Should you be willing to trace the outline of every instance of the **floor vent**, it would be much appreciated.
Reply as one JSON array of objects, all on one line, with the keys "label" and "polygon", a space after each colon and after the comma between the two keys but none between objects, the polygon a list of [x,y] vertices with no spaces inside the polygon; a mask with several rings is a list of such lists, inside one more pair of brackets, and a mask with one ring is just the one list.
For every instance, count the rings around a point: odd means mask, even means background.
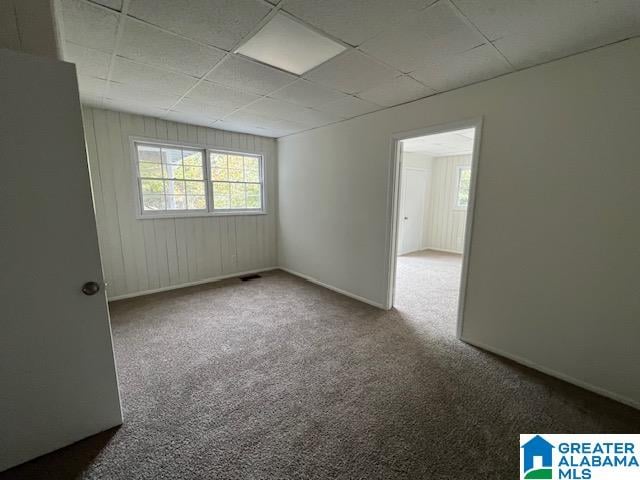
[{"label": "floor vent", "polygon": [[251,274],[247,275],[239,277],[240,280],[244,282],[249,281],[255,279],[261,278],[261,275],[257,274]]}]

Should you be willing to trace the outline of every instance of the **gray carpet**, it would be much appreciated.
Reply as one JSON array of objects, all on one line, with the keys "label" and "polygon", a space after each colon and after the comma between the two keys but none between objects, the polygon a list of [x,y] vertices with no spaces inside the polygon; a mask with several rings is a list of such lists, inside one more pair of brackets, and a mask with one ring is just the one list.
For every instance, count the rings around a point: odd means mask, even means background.
[{"label": "gray carpet", "polygon": [[512,479],[518,477],[518,434],[537,432],[640,432],[640,412],[461,343],[455,339],[455,313],[460,260],[454,255],[420,253],[399,258],[397,309],[387,313],[311,284],[283,272],[274,272],[246,283],[233,280],[113,303],[111,307],[115,345],[126,424],[1,474],[0,478],[201,479],[330,479],[425,478],[432,479]]}]

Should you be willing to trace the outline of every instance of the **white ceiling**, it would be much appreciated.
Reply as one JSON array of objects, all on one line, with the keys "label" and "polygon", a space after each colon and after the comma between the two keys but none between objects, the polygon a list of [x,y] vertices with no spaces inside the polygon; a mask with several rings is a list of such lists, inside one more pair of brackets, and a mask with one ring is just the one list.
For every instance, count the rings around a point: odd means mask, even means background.
[{"label": "white ceiling", "polygon": [[[229,130],[278,137],[321,126],[442,92],[630,37],[640,35],[640,0],[281,0],[62,0],[66,59],[77,64],[82,102],[87,104]],[[346,51],[300,77],[232,54],[279,12],[305,24],[348,47]]]},{"label": "white ceiling", "polygon": [[472,154],[475,129],[467,129],[413,138],[402,141],[403,152],[420,153],[435,157],[442,156],[459,155]]}]

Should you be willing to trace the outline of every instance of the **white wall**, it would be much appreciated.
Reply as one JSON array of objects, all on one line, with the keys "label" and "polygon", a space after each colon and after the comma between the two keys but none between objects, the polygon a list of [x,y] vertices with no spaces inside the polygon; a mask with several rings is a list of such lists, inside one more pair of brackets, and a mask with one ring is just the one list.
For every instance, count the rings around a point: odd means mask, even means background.
[{"label": "white wall", "polygon": [[[101,253],[109,299],[117,297],[205,280],[235,273],[276,266],[276,191],[277,173],[275,140],[257,136],[227,132],[130,114],[85,107],[83,111],[85,133],[89,158]],[[129,136],[140,136],[170,141],[177,140],[196,144],[264,154],[268,215],[202,217],[190,218],[136,219],[134,183]]]},{"label": "white wall", "polygon": [[427,155],[422,153],[414,152],[403,152],[403,166],[408,168],[421,169],[428,171],[431,167],[432,156]]},{"label": "white wall", "polygon": [[640,407],[640,320],[640,223],[638,219],[638,196],[640,181],[640,143],[636,139],[640,120],[640,38],[631,40],[344,122],[282,138],[279,142],[279,259],[282,266],[378,304],[384,304],[387,295],[390,193],[391,134],[482,116],[484,120],[479,160],[477,199],[470,259],[463,334],[464,339]]},{"label": "white wall", "polygon": [[455,204],[458,176],[458,167],[471,165],[471,155],[458,155],[445,157],[434,157],[431,161],[428,194],[426,201],[423,238],[423,247],[457,253],[462,253],[464,246],[464,236],[466,217],[466,209],[457,208]]}]

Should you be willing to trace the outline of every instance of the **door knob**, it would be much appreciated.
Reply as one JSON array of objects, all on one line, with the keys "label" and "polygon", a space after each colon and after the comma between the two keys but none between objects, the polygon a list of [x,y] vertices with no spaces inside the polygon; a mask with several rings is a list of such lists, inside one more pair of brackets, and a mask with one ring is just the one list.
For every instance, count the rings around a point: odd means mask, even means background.
[{"label": "door knob", "polygon": [[408,217],[404,217],[404,220],[408,220]]},{"label": "door knob", "polygon": [[96,294],[100,289],[99,283],[91,281],[86,283],[82,286],[82,292],[86,295],[90,296]]}]

